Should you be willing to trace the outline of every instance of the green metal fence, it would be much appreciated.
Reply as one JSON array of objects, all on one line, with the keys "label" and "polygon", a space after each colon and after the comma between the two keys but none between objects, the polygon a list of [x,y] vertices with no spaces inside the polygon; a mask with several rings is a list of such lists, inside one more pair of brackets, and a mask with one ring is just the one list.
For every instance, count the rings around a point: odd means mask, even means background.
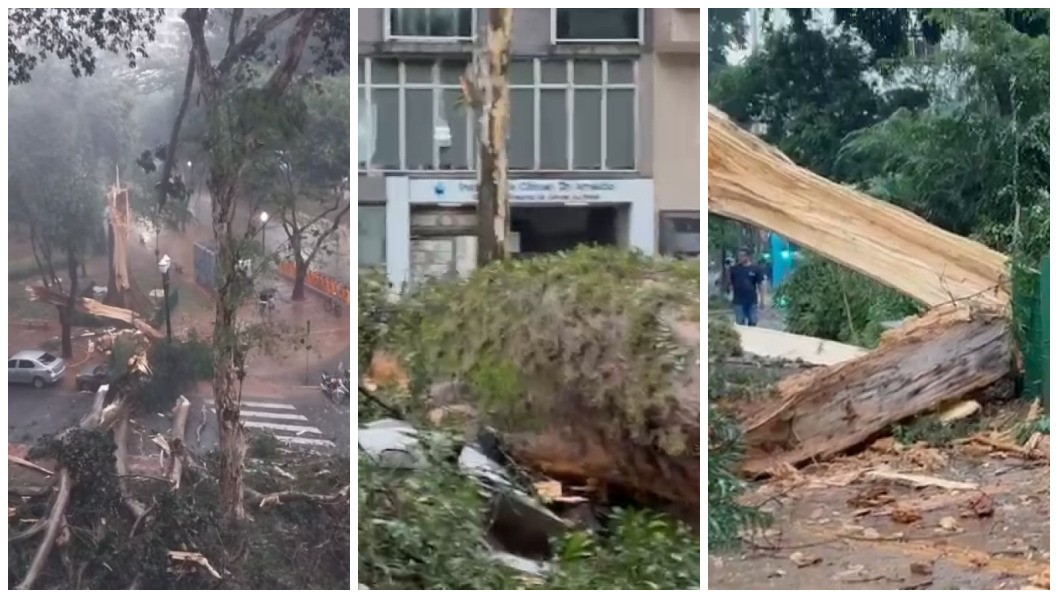
[{"label": "green metal fence", "polygon": [[[1029,397],[1040,397],[1049,411],[1049,258],[1045,257],[1041,262],[1038,276],[1032,285],[1024,285],[1020,288],[1032,291],[1019,293],[1015,284],[1015,312],[1022,314],[1022,333],[1018,335],[1025,364],[1024,381],[1025,395]],[[1019,319],[1016,314],[1015,321]]]}]

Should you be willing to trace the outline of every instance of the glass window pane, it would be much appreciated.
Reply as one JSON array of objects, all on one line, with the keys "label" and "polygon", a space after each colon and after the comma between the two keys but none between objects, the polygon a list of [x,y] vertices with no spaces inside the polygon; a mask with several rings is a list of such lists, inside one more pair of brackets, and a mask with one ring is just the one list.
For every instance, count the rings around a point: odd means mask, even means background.
[{"label": "glass window pane", "polygon": [[512,85],[530,85],[534,83],[534,64],[532,60],[514,60],[509,67],[509,80]]},{"label": "glass window pane", "polygon": [[465,73],[468,62],[465,60],[446,60],[441,63],[440,70],[440,79],[442,84],[451,85],[460,85],[460,77]]},{"label": "glass window pane", "polygon": [[375,133],[375,110],[367,101],[365,88],[359,88],[358,93],[358,143],[357,150],[358,168],[362,169],[366,167],[369,159],[374,150],[375,143],[374,139]]},{"label": "glass window pane", "polygon": [[600,9],[556,9],[556,35],[559,40],[637,40],[639,35],[639,8],[602,8]]},{"label": "glass window pane", "polygon": [[568,82],[568,77],[566,61],[541,61],[541,77],[543,83],[560,83],[564,84]]},{"label": "glass window pane", "polygon": [[448,127],[451,135],[451,146],[447,148],[441,147],[440,151],[441,169],[451,169],[464,170],[468,168],[467,157],[467,113],[461,103],[462,95],[460,91],[455,89],[447,89],[442,91],[441,105],[441,111]]},{"label": "glass window pane", "polygon": [[533,148],[534,126],[533,89],[511,89],[511,108],[510,133],[508,145],[509,158],[509,168],[514,169],[532,169],[534,153]]},{"label": "glass window pane", "polygon": [[375,145],[372,161],[374,167],[382,169],[400,169],[399,150],[399,116],[398,93],[397,89],[372,89],[372,101],[375,120],[374,131]]},{"label": "glass window pane", "polygon": [[573,168],[578,169],[599,169],[601,165],[601,108],[602,94],[601,90],[574,90],[574,159]]},{"label": "glass window pane", "polygon": [[396,60],[390,59],[373,59],[372,63],[371,84],[394,84],[398,83],[398,65]]},{"label": "glass window pane", "polygon": [[406,107],[405,137],[406,167],[410,170],[424,170],[433,169],[433,142],[434,128],[432,90],[407,89],[405,99]]},{"label": "glass window pane", "polygon": [[602,82],[602,64],[598,61],[587,61],[579,60],[574,62],[574,85],[600,85]]},{"label": "glass window pane", "polygon": [[567,121],[566,96],[565,90],[546,90],[541,90],[540,128],[541,156],[540,167],[544,169],[563,170],[568,169],[567,152]]},{"label": "glass window pane", "polygon": [[407,83],[432,83],[432,77],[433,61],[425,60],[410,60],[405,62],[405,75]]},{"label": "glass window pane", "polygon": [[359,205],[358,210],[358,264],[360,268],[385,267],[385,206],[367,205]]},{"label": "glass window pane", "polygon": [[609,84],[630,84],[634,82],[633,66],[631,61],[608,61],[608,71],[607,75]]},{"label": "glass window pane", "polygon": [[366,59],[362,58],[358,58],[358,83],[362,84],[365,82],[366,66]]},{"label": "glass window pane", "polygon": [[614,169],[632,169],[635,165],[635,119],[634,90],[612,89],[607,91],[607,168]]}]

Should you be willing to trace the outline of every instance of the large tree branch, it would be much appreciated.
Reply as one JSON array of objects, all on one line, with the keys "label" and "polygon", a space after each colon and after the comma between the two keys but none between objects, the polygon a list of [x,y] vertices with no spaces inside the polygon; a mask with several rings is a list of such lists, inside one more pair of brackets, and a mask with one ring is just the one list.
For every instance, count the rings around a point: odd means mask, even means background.
[{"label": "large tree branch", "polygon": [[[301,13],[313,13],[315,9],[301,9],[287,8],[258,22],[255,28],[234,45],[230,45],[224,57],[217,68],[217,72],[222,76],[229,72],[240,59],[258,49],[265,41],[269,33],[288,20]],[[233,12],[232,20],[233,24],[229,29],[229,42],[234,39],[233,30],[236,16]],[[235,9],[239,12],[243,9]]]},{"label": "large tree branch", "polygon": [[288,39],[284,56],[279,65],[273,73],[267,85],[267,89],[271,95],[278,96],[289,86],[315,24],[316,20],[322,9],[306,9],[299,16],[293,33]]},{"label": "large tree branch", "polygon": [[228,47],[226,51],[226,55],[231,53],[235,46],[238,29],[241,23],[244,13],[244,9],[240,8],[235,8],[233,10],[229,24],[228,33]]},{"label": "large tree branch", "polygon": [[190,102],[195,76],[195,51],[189,53],[182,99],[170,133],[166,156],[161,175],[158,198],[159,206],[163,208],[171,188],[172,173],[176,160],[176,156],[180,133],[185,115]]},{"label": "large tree branch", "polygon": [[213,67],[210,59],[208,47],[205,37],[204,28],[209,9],[185,9],[181,16],[187,25],[192,44],[190,54],[191,60],[196,64],[203,91],[212,96],[216,92],[218,78],[217,73]]}]

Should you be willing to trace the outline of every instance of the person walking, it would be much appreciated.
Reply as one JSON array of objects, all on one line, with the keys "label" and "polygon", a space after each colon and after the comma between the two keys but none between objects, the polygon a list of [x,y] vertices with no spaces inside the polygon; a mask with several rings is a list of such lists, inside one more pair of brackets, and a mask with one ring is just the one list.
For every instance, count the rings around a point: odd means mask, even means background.
[{"label": "person walking", "polygon": [[758,321],[758,305],[762,302],[760,296],[763,277],[762,269],[753,263],[748,250],[743,249],[738,252],[738,262],[729,269],[729,279],[732,303],[734,308],[736,324],[741,325],[756,326]]}]

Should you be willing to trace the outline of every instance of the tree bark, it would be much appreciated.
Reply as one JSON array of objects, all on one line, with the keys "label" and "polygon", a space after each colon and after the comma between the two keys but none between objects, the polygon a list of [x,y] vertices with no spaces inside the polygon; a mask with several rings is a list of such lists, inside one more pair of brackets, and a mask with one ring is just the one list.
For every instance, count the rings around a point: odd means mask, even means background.
[{"label": "tree bark", "polygon": [[479,53],[476,58],[484,63],[478,66],[476,84],[483,93],[480,120],[481,137],[477,213],[478,243],[477,254],[479,267],[507,257],[507,239],[509,235],[509,216],[507,136],[510,113],[510,98],[507,74],[509,62],[512,27],[512,8],[489,8],[484,55]]},{"label": "tree bark", "polygon": [[952,306],[945,306],[886,334],[879,349],[861,357],[831,366],[810,370],[783,380],[776,387],[775,396],[754,413],[744,417],[747,457],[742,468],[747,474],[760,475],[784,463],[795,465],[814,459],[831,457],[863,443],[903,419],[932,410],[947,401],[964,398],[990,386],[1012,373],[1013,357],[1008,320],[999,310],[978,311]]},{"label": "tree bark", "polygon": [[78,298],[77,291],[79,284],[79,266],[74,247],[70,243],[67,247],[67,265],[70,287],[65,307],[60,310],[62,357],[69,360],[73,357],[72,330],[73,319]]},{"label": "tree bark", "polygon": [[299,248],[295,250],[295,278],[292,296],[292,300],[297,301],[303,301],[305,298],[305,280],[307,276],[309,263],[300,257],[300,253]]},{"label": "tree bark", "polygon": [[[213,151],[209,164],[208,185],[212,199],[212,219],[214,238],[217,244],[216,281],[217,294],[213,335],[214,347],[214,369],[213,384],[221,451],[219,480],[222,508],[228,519],[245,519],[246,512],[242,499],[244,490],[243,479],[246,448],[244,428],[240,420],[240,395],[237,387],[245,375],[245,350],[237,335],[237,312],[243,290],[243,276],[238,271],[240,241],[232,231],[241,172],[256,141],[251,131],[246,138],[235,139]],[[316,9],[286,9],[258,21],[255,27],[234,45],[230,43],[220,64],[215,67],[211,62],[204,31],[209,9],[185,9],[181,16],[187,24],[192,43],[191,56],[212,126],[223,126],[225,88],[235,65],[245,56],[252,54],[265,42],[268,33],[291,18],[298,17],[293,32],[288,38],[283,58],[273,71],[263,91],[273,97],[279,97],[290,84],[318,14]],[[228,31],[237,32],[241,13],[234,13]],[[241,242],[248,241],[247,232],[243,232]],[[229,33],[229,43],[235,39],[235,33]]]}]

